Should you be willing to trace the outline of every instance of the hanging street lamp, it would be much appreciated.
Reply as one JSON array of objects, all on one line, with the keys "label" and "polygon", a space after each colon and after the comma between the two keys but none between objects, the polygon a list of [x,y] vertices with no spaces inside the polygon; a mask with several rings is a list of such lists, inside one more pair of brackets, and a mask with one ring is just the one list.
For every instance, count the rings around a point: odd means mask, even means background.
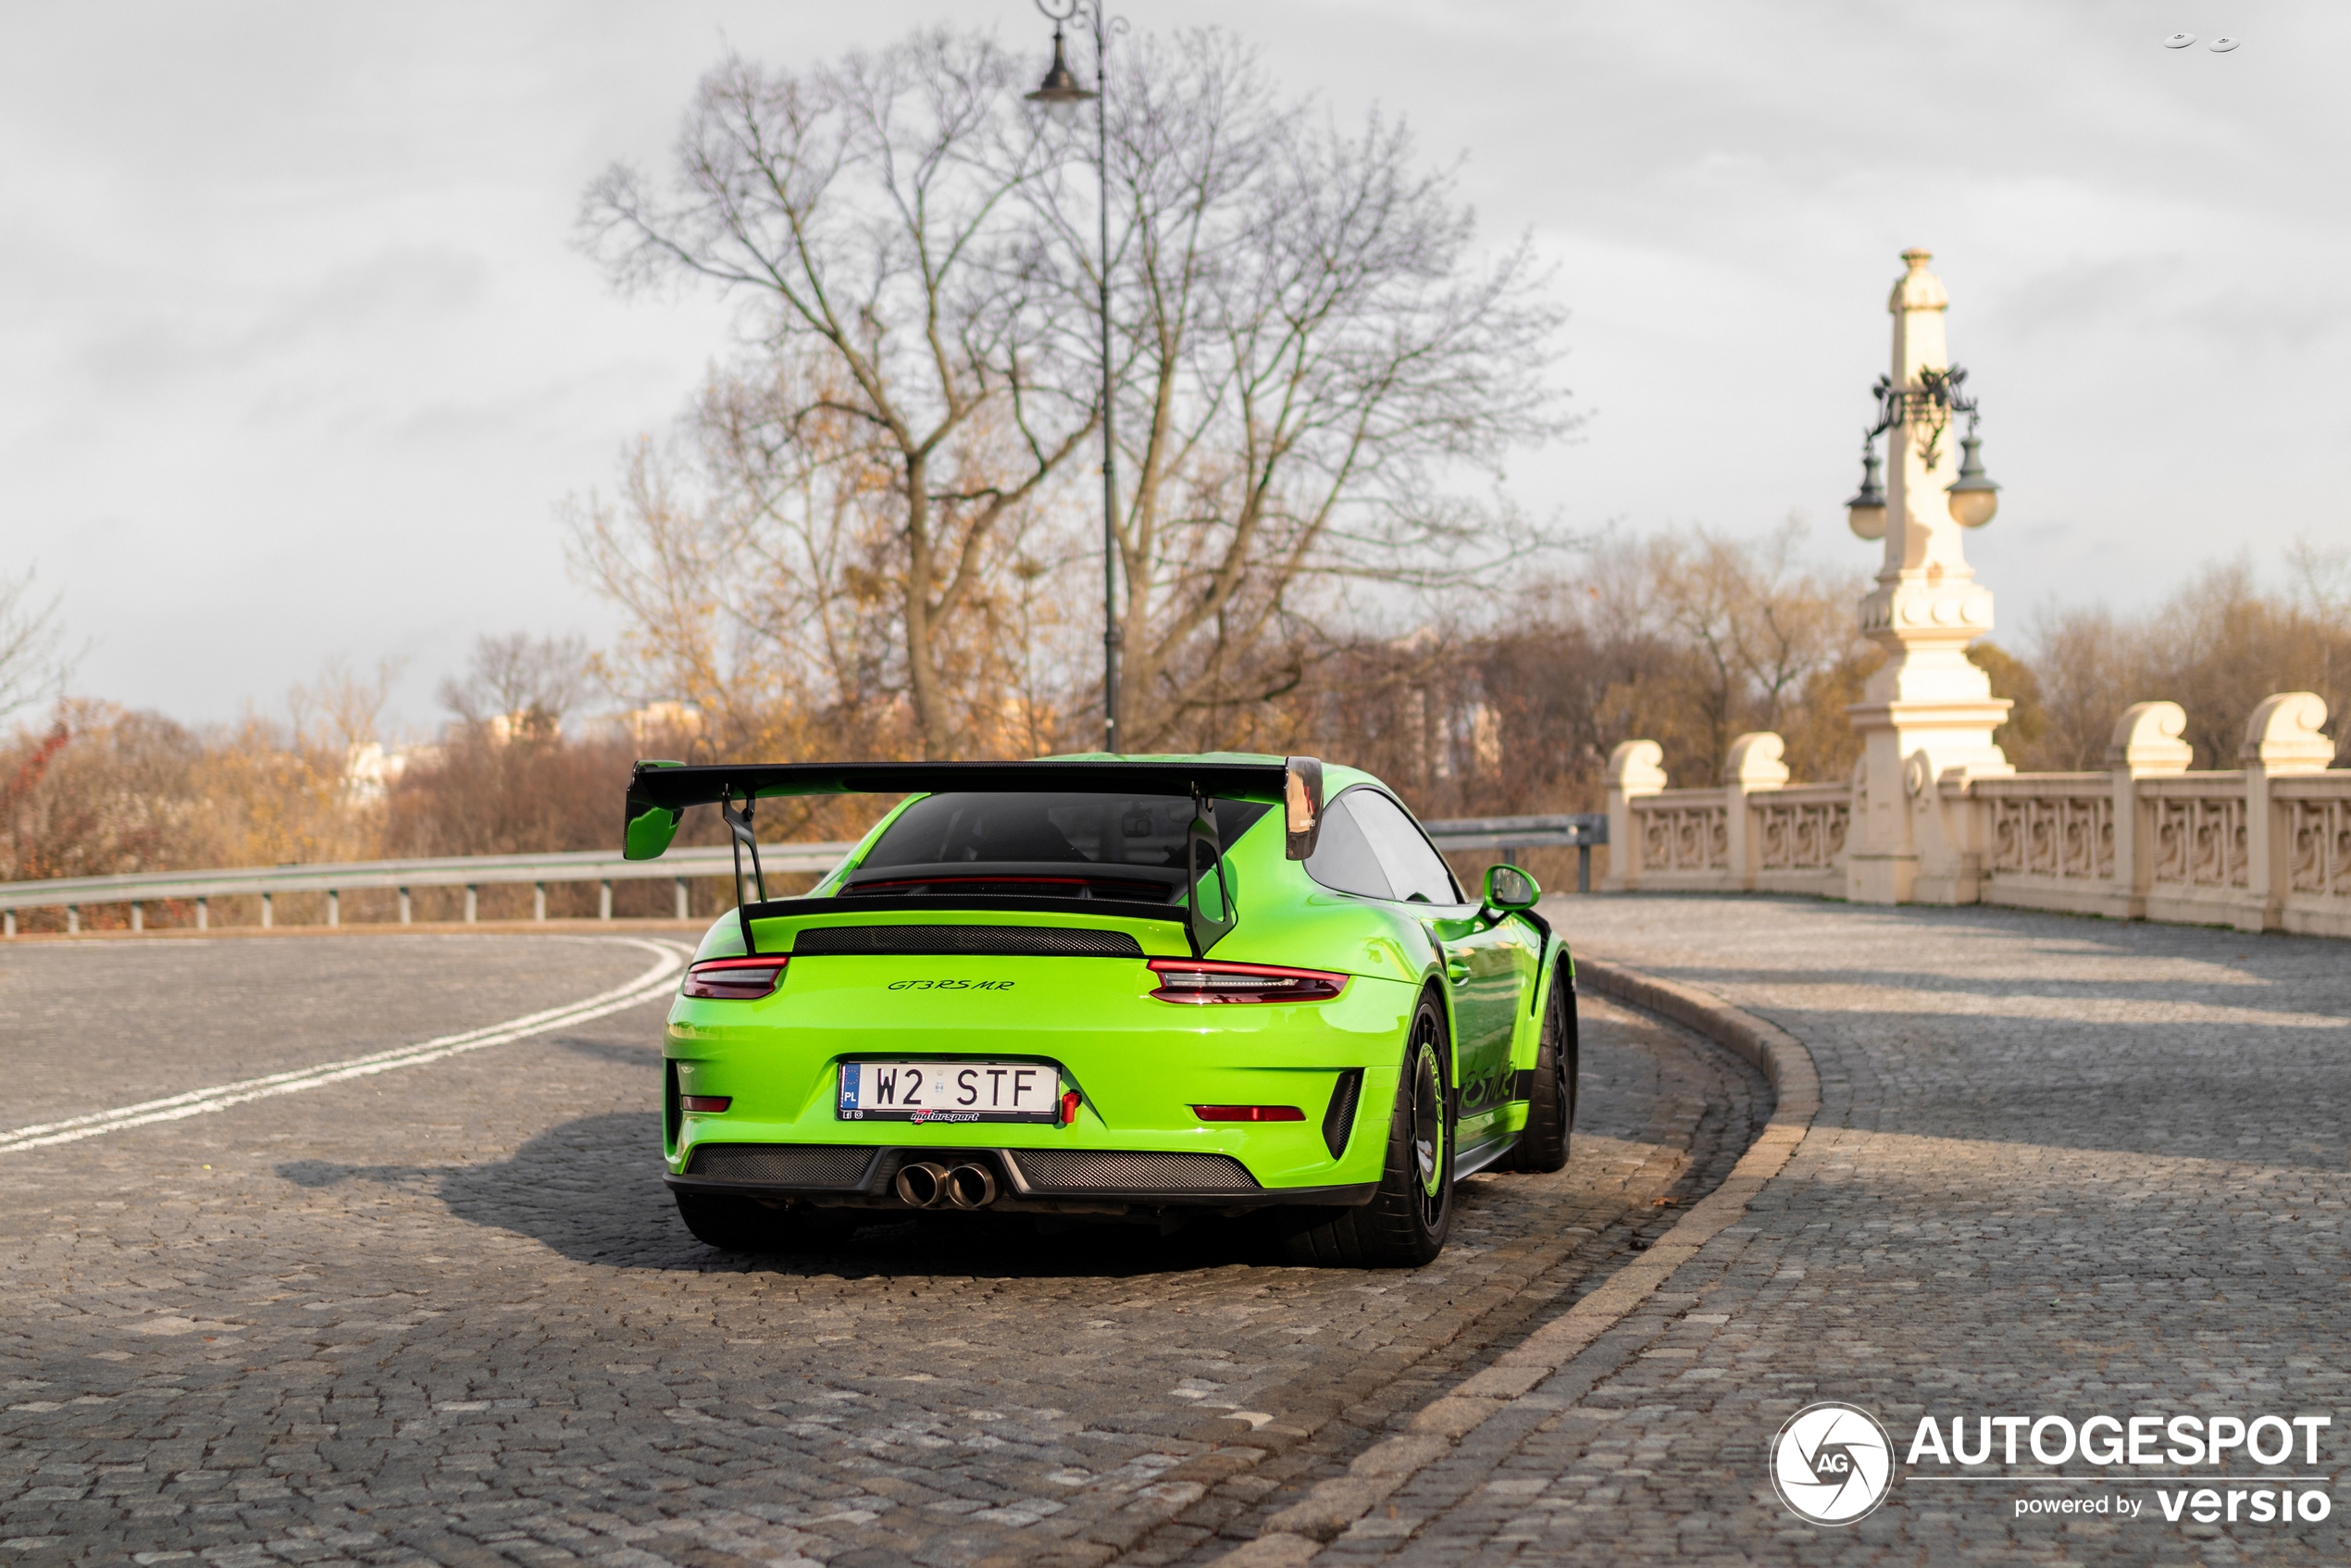
[{"label": "hanging street lamp", "polygon": [[1856,536],[1866,541],[1882,539],[1885,529],[1886,504],[1880,476],[1881,463],[1874,445],[1875,431],[1865,438],[1863,449],[1863,477],[1860,490],[1847,503],[1849,527]]},{"label": "hanging street lamp", "polygon": [[1975,433],[1974,417],[1972,407],[1969,432],[1961,441],[1962,459],[1957,481],[1947,489],[1948,509],[1955,521],[1968,529],[1981,528],[1993,519],[1997,508],[1997,485],[1986,477],[1980,458],[1980,439]]},{"label": "hanging street lamp", "polygon": [[[1113,399],[1113,385],[1110,278],[1111,258],[1108,230],[1109,187],[1107,155],[1107,33],[1125,25],[1106,20],[1099,0],[1067,0],[1058,7],[1047,0],[1035,0],[1039,11],[1054,23],[1052,63],[1041,84],[1026,97],[1060,115],[1072,114],[1088,99],[1096,103],[1099,191],[1099,312],[1101,373],[1104,653],[1103,679],[1104,751],[1119,753],[1118,677],[1121,642],[1116,597],[1117,568],[1115,450]],[[1094,36],[1097,89],[1088,91],[1064,60],[1064,23],[1075,19],[1089,23]]]},{"label": "hanging street lamp", "polygon": [[1917,427],[1934,432],[1926,455],[1932,467],[1932,442],[1957,414],[1967,417],[1967,432],[1960,442],[1961,465],[1955,482],[1946,488],[1947,508],[1953,520],[1967,529],[1978,529],[1991,521],[1997,510],[1998,485],[1988,479],[1980,458],[1979,404],[1961,391],[1969,372],[1956,365],[1946,369],[1922,368],[1915,386],[1897,386],[1891,377],[1882,376],[1871,391],[1880,411],[1876,422],[1864,432],[1863,476],[1860,490],[1847,503],[1850,531],[1865,541],[1883,539],[1886,524],[1886,499],[1880,479],[1881,462],[1874,443],[1889,431]]}]

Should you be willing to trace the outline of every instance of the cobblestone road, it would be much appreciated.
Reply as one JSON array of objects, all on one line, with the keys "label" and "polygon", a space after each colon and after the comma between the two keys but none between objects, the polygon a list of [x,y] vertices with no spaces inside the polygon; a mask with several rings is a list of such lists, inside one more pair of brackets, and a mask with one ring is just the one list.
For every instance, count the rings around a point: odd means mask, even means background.
[{"label": "cobblestone road", "polygon": [[[2342,1475],[2351,1446],[2351,1266],[2344,1229],[2351,1191],[2351,944],[1977,910],[1869,910],[1797,901],[1646,897],[1576,901],[1558,916],[1581,948],[1717,994],[1787,1029],[1810,1048],[1824,1105],[1785,1172],[1641,1310],[1433,1463],[1313,1559],[1320,1568],[1363,1562],[2344,1562],[2351,1560]],[[1971,1445],[1981,1416],[2327,1415],[2316,1464],[2256,1465],[2239,1447],[2221,1462],[2123,1470],[1993,1461],[1990,1483],[1924,1480],[1964,1472],[1922,1457],[1874,1514],[1841,1529],[1815,1529],[1781,1509],[1765,1476],[1769,1438],[1802,1405],[1834,1398],[1873,1410],[1905,1458],[1922,1414],[1965,1418]],[[2251,1493],[2307,1474],[2332,1512],[2322,1522],[2258,1523]],[[1207,1561],[1250,1537],[1295,1485],[1193,1546],[1187,1561]],[[2192,1487],[2212,1489],[2213,1523],[2162,1512]],[[2106,1502],[2106,1512],[2018,1515],[2034,1500]],[[1300,1482],[1339,1473],[1337,1451]],[[2105,1481],[2032,1482],[2050,1471]],[[2184,1470],[2232,1477],[2182,1483]]]},{"label": "cobblestone road", "polygon": [[[1267,1496],[1422,1403],[1588,1288],[1723,1175],[1770,1106],[1757,1074],[1679,1030],[1595,1001],[1587,1004],[1581,1127],[1567,1172],[1469,1182],[1453,1247],[1419,1273],[1311,1272],[1266,1265],[1245,1226],[1198,1226],[1172,1237],[880,1227],[835,1257],[779,1267],[724,1262],[684,1234],[656,1177],[657,1003],[452,1059],[0,1160],[0,1562],[565,1563],[1052,1563],[1182,1556]],[[348,936],[330,939],[25,945],[0,952],[0,1017],[11,1070],[0,1088],[0,1131],[474,1028],[626,983],[644,972],[644,948],[588,940]]]}]

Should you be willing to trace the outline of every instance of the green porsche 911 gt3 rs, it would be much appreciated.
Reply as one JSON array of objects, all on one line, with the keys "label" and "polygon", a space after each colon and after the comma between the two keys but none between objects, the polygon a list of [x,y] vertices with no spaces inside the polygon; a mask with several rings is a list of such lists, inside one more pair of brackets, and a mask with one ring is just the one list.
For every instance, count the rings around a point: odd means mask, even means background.
[{"label": "green porsche 911 gt3 rs", "polygon": [[753,815],[759,798],[851,791],[907,795],[805,896],[768,901],[763,885],[705,935],[667,1022],[664,1126],[669,1186],[693,1234],[728,1251],[805,1249],[912,1209],[1146,1218],[1267,1209],[1298,1262],[1391,1267],[1428,1263],[1447,1240],[1456,1178],[1488,1166],[1555,1171],[1566,1162],[1577,1074],[1572,963],[1523,870],[1497,865],[1469,898],[1403,805],[1371,776],[1309,758],[1214,755],[929,764],[638,765],[628,791],[627,854],[660,855],[689,806],[717,804],[759,882]]}]

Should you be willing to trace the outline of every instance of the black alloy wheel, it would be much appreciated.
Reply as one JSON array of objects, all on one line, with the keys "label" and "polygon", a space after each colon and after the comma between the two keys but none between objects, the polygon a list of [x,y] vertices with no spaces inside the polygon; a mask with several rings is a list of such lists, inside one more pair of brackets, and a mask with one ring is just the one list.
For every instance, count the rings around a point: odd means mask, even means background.
[{"label": "black alloy wheel", "polygon": [[1509,1160],[1508,1168],[1522,1172],[1549,1173],[1562,1169],[1568,1162],[1574,1113],[1579,1054],[1574,994],[1563,967],[1554,978],[1546,1010],[1529,1097],[1526,1125]]},{"label": "black alloy wheel", "polygon": [[1371,1201],[1359,1207],[1336,1209],[1297,1208],[1277,1216],[1286,1254],[1292,1263],[1316,1266],[1417,1267],[1433,1261],[1443,1250],[1453,1218],[1455,1117],[1451,1084],[1449,1038],[1442,1005],[1434,994],[1424,994],[1413,1014],[1390,1126],[1381,1179]]}]

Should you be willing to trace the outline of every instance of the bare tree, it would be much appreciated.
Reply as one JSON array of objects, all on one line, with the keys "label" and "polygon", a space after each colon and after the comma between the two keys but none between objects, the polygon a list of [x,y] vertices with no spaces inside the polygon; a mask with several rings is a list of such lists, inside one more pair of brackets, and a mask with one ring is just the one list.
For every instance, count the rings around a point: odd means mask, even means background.
[{"label": "bare tree", "polygon": [[[803,72],[770,71],[730,57],[703,82],[666,186],[616,167],[589,193],[582,232],[623,285],[703,280],[755,303],[756,350],[715,377],[677,444],[639,450],[619,500],[575,510],[575,560],[635,621],[628,660],[642,681],[727,714],[737,734],[786,741],[821,713],[827,736],[889,736],[890,704],[903,701],[913,747],[1023,750],[1076,727],[1092,658],[1076,634],[1101,561],[1075,463],[1101,426],[1096,171],[1087,127],[1056,127],[1020,100],[1028,74],[986,40],[929,32],[883,53]],[[1484,579],[1534,531],[1456,481],[1494,470],[1505,448],[1565,426],[1548,372],[1556,310],[1524,246],[1483,262],[1449,172],[1423,168],[1404,128],[1375,118],[1347,133],[1287,103],[1229,38],[1202,33],[1136,44],[1112,93],[1113,359],[1126,489],[1117,528],[1127,744],[1220,740],[1248,705],[1304,680],[1340,585],[1364,580],[1411,591]]]},{"label": "bare tree", "polygon": [[[1122,55],[1112,99],[1113,296],[1118,339],[1122,464],[1134,479],[1115,531],[1123,578],[1121,722],[1130,745],[1149,750],[1178,739],[1214,740],[1218,711],[1274,695],[1301,678],[1301,591],[1362,579],[1419,588],[1476,579],[1524,541],[1512,515],[1449,490],[1458,470],[1494,472],[1507,448],[1562,431],[1561,395],[1548,380],[1560,312],[1524,244],[1483,262],[1449,171],[1424,168],[1405,126],[1375,116],[1348,132],[1278,97],[1250,54],[1218,32],[1189,32],[1172,40],[1143,38]],[[1053,235],[1044,260],[1068,268],[1075,307],[1092,301],[1091,186],[1073,136],[1050,175],[1024,188]],[[1072,308],[1061,319],[1076,334],[1088,317]]]},{"label": "bare tree", "polygon": [[958,728],[941,641],[1006,565],[999,534],[1081,443],[1098,417],[1089,399],[1056,391],[1085,379],[1056,364],[1045,317],[1050,295],[1019,264],[1020,190],[1049,157],[1016,89],[1024,72],[988,39],[929,31],[879,53],[802,72],[769,70],[731,55],[705,78],[680,138],[674,178],[663,186],[619,164],[588,192],[581,220],[584,241],[624,286],[695,279],[751,301],[765,347],[792,373],[768,383],[797,394],[756,408],[743,499],[765,507],[801,500],[811,469],[797,447],[812,424],[837,417],[849,425],[827,495],[883,508],[894,538],[883,570],[897,605],[903,679],[921,748],[934,755],[952,750]]},{"label": "bare tree", "polygon": [[[580,704],[590,686],[590,653],[585,640],[578,636],[539,638],[518,633],[504,637],[485,635],[478,639],[466,679],[445,678],[439,691],[443,705],[468,724],[482,725],[503,721],[518,734],[551,737],[558,731],[563,718]],[[362,689],[345,677],[339,691],[329,685],[328,717],[342,716],[351,744],[372,738],[373,721],[392,672],[385,670],[373,689]],[[367,734],[350,728],[349,721],[364,711]]]},{"label": "bare tree", "polygon": [[2248,558],[2208,565],[2166,601],[2136,615],[2118,616],[2101,606],[2045,609],[2031,627],[2030,653],[2046,711],[2046,738],[2018,759],[2029,765],[2060,768],[2101,768],[2111,727],[2129,703],[2155,699],[2177,701],[2187,713],[2184,739],[2194,747],[2198,768],[2234,767],[2246,720],[2257,704],[2270,692],[2315,691],[2329,703],[2339,748],[2347,732],[2341,719],[2351,707],[2351,603],[2346,603],[2328,553],[2307,545],[2288,552],[2289,587],[2283,593],[2263,588]]},{"label": "bare tree", "polygon": [[[618,503],[593,501],[572,513],[574,563],[628,615],[616,683],[649,697],[688,701],[715,723],[715,741],[728,748],[792,753],[818,736],[870,752],[895,753],[920,740],[899,733],[904,699],[899,523],[888,504],[887,466],[876,463],[860,424],[837,411],[802,412],[823,398],[803,379],[809,355],[781,352],[763,371],[714,376],[678,438],[660,448],[644,442],[631,454]],[[952,669],[989,648],[996,574],[989,571],[957,616],[933,624],[929,648],[940,667]],[[1014,527],[996,544],[1009,550],[1020,534]]]},{"label": "bare tree", "polygon": [[300,749],[330,749],[346,758],[354,750],[379,740],[379,726],[402,663],[388,659],[379,662],[372,675],[362,676],[354,671],[343,657],[329,658],[315,681],[294,685],[288,695],[292,743]]},{"label": "bare tree", "polygon": [[1826,578],[1803,566],[1798,553],[1807,529],[1800,519],[1792,517],[1760,541],[1739,541],[1702,529],[1652,540],[1640,549],[1644,598],[1659,627],[1688,651],[1704,731],[1708,770],[1720,764],[1735,734],[1748,729],[1780,729],[1809,682],[1840,660],[1860,653],[1851,606],[1861,587],[1857,578]]},{"label": "bare tree", "polygon": [[19,576],[0,575],[0,719],[29,705],[55,701],[62,694],[74,661],[65,653],[59,596],[42,599],[37,593],[35,570],[28,568]]}]

